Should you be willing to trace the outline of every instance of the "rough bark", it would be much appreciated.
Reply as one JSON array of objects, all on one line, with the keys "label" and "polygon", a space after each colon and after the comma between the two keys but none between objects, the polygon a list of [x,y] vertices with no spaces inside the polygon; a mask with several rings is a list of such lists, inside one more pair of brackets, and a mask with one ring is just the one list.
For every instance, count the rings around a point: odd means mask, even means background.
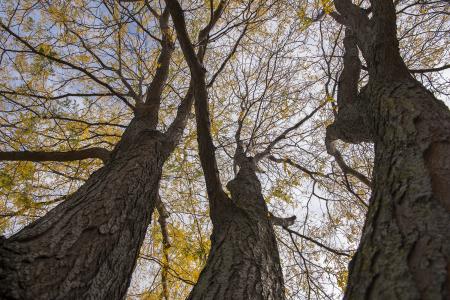
[{"label": "rough bark", "polygon": [[[204,47],[196,54],[188,35],[182,9],[177,0],[165,0],[169,8],[184,56],[189,66],[193,82],[193,89],[195,97],[195,108],[200,159],[205,178],[209,203],[210,215],[213,225],[213,232],[211,238],[211,248],[206,265],[188,299],[284,299],[284,286],[276,241],[266,204],[261,193],[261,185],[255,173],[255,159],[244,157],[240,147],[238,145],[236,159],[240,169],[235,179],[229,182],[228,188],[231,193],[231,200],[227,195],[222,186],[215,156],[215,149],[211,135],[208,106],[208,95],[204,69],[201,63],[204,52]],[[210,24],[215,23],[220,15],[226,1],[220,1],[211,18]]]},{"label": "rough bark", "polygon": [[[134,97],[137,105],[133,108],[135,116],[126,129],[120,141],[111,153],[103,149],[91,149],[61,153],[26,152],[0,153],[0,159],[13,160],[31,160],[35,161],[54,160],[60,161],[82,159],[88,157],[102,158],[106,163],[104,167],[93,173],[83,186],[47,214],[8,239],[0,240],[0,294],[3,299],[124,299],[137,258],[158,197],[158,189],[163,165],[182,137],[193,102],[192,80],[188,91],[178,108],[176,117],[165,134],[156,130],[162,92],[168,75],[173,46],[168,28],[169,11],[165,8],[161,15],[155,14],[159,21],[162,37],[162,47],[155,76],[148,88],[144,99]],[[34,49],[31,45],[12,32],[8,31],[28,48]],[[211,26],[203,32],[209,34]]]},{"label": "rough bark", "polygon": [[[335,0],[336,7],[340,15],[334,17],[337,21],[347,26],[343,74],[340,78],[339,112],[335,123],[327,129],[327,139],[340,139],[353,143],[372,141],[375,145],[375,161],[373,173],[373,191],[360,245],[350,265],[348,284],[344,299],[449,299],[450,293],[450,110],[410,75],[399,53],[395,22],[395,11],[391,1],[372,0],[373,17],[369,20],[365,14],[348,0]],[[353,66],[360,66],[357,45],[368,64],[369,83],[357,94],[355,76],[359,77],[359,70]],[[365,120],[356,127],[355,120]]]},{"label": "rough bark", "polygon": [[264,199],[261,193],[261,185],[250,162],[247,166],[241,167],[237,175],[227,186],[231,194],[231,199],[220,199],[226,202],[223,208],[215,216],[213,233],[211,237],[211,248],[206,265],[188,299],[284,299],[284,283],[275,236]]},{"label": "rough bark", "polygon": [[345,299],[449,299],[450,217],[450,113],[443,103],[439,102],[416,81],[391,83],[374,83],[370,92],[372,104],[370,110],[376,130],[374,177],[374,188],[360,246],[351,264],[349,281]]},{"label": "rough bark", "polygon": [[47,214],[11,237],[2,241],[0,248],[0,293],[3,299],[120,299],[124,298],[138,254],[153,212],[163,164],[168,155],[162,134],[147,129],[146,122],[134,118],[112,155],[112,159],[103,167],[94,173],[82,187],[65,201]]}]

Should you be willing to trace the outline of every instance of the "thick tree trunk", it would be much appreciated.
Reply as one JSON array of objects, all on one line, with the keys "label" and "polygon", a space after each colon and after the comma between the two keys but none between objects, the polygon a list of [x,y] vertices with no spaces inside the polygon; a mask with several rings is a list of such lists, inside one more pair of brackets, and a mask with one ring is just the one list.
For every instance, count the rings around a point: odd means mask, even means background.
[{"label": "thick tree trunk", "polygon": [[411,78],[395,82],[371,82],[368,87],[369,107],[366,115],[372,119],[375,148],[374,185],[367,218],[359,248],[351,264],[348,285],[344,299],[449,299],[450,273],[450,112],[444,104],[436,99],[420,84]]},{"label": "thick tree trunk", "polygon": [[66,200],[44,216],[11,237],[0,242],[0,293],[2,299],[123,299],[126,293],[141,245],[151,218],[157,194],[163,164],[168,155],[163,135],[157,131],[147,130],[149,122],[134,118],[107,164],[93,174],[83,186]]},{"label": "thick tree trunk", "polygon": [[216,219],[213,219],[214,227],[211,239],[212,245],[206,265],[188,299],[221,299],[225,300],[262,299],[284,299],[284,286],[276,240],[265,202],[261,193],[261,185],[252,168],[242,167],[236,177],[227,184],[233,199],[223,199],[226,203],[216,215]]},{"label": "thick tree trunk", "polygon": [[[326,131],[329,139],[340,139],[352,143],[371,140],[375,145],[375,157],[373,175],[373,191],[363,232],[359,247],[351,263],[345,299],[449,299],[450,295],[450,118],[450,110],[411,76],[399,52],[399,44],[396,35],[396,15],[393,1],[371,0],[372,17],[348,0],[334,0],[338,13],[336,19],[346,26],[344,65],[339,84],[340,94],[337,122]],[[367,63],[370,82],[358,93],[357,84],[359,78],[360,62],[358,56],[358,46]],[[353,120],[360,120],[360,128]]]}]

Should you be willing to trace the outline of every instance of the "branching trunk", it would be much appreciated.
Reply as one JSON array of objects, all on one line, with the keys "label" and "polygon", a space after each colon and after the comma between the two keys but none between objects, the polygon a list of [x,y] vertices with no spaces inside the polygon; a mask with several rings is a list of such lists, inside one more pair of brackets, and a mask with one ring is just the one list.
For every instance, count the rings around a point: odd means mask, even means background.
[{"label": "branching trunk", "polygon": [[0,293],[4,299],[123,299],[131,279],[131,275],[154,208],[163,164],[168,155],[164,141],[164,136],[156,131],[148,130],[145,123],[134,119],[130,125],[109,161],[105,166],[94,173],[82,187],[65,201],[47,214],[11,237],[2,241],[0,247]]},{"label": "branching trunk", "polygon": [[[228,184],[231,195],[231,200],[223,189],[218,170],[210,127],[208,104],[208,94],[202,62],[202,53],[196,54],[187,32],[182,8],[177,0],[165,0],[169,8],[184,56],[189,66],[193,82],[193,89],[195,96],[195,105],[197,129],[197,139],[199,146],[199,154],[207,188],[211,220],[213,224],[212,244],[206,265],[188,299],[231,299],[235,300],[254,299],[284,299],[284,289],[283,280],[276,241],[266,205],[262,196],[260,183],[255,173],[256,166],[254,158],[245,158],[237,157],[240,169],[235,179]],[[220,1],[211,18],[210,24],[216,23],[226,2]]]},{"label": "branching trunk", "polygon": [[[337,120],[327,130],[327,139],[341,139],[355,144],[365,140],[375,142],[375,161],[373,173],[373,191],[360,245],[351,264],[345,299],[449,299],[450,293],[450,110],[411,76],[400,55],[396,35],[395,10],[392,1],[371,0],[373,15],[371,19],[349,0],[334,0],[339,15],[334,15],[336,20],[346,26],[344,69],[340,78],[339,110]],[[368,63],[369,83],[357,94],[356,84],[360,67],[357,45]],[[362,120],[358,126],[355,120]]]},{"label": "branching trunk", "polygon": [[[168,76],[171,59],[174,49],[168,24],[169,13],[166,7],[160,15],[149,7],[159,22],[161,33],[161,50],[154,78],[147,88],[145,97],[138,96],[124,78],[119,74],[123,82],[136,102],[135,107],[122,95],[113,93],[133,109],[135,115],[113,152],[95,148],[61,153],[31,152],[0,153],[0,160],[66,161],[92,157],[101,158],[107,165],[94,173],[82,187],[46,215],[8,239],[0,240],[0,296],[5,299],[124,299],[132,273],[156,203],[163,164],[181,139],[193,101],[192,82],[188,91],[178,108],[176,117],[165,134],[156,130],[162,95]],[[1,26],[31,52],[84,73],[94,81],[114,92],[110,86],[96,78],[93,74],[77,66],[41,52],[2,23]]]}]

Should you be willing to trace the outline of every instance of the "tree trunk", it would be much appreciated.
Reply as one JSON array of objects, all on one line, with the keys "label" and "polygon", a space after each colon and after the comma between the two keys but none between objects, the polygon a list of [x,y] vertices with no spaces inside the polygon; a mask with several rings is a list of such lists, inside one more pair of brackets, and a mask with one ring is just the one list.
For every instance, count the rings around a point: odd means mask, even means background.
[{"label": "tree trunk", "polygon": [[[393,2],[385,0],[371,0],[372,17],[348,0],[333,0],[339,14],[336,19],[346,26],[344,66],[339,82],[341,93],[337,122],[327,130],[327,135],[353,143],[372,141],[375,145],[375,157],[373,175],[373,191],[359,247],[351,263],[347,288],[344,299],[449,299],[450,269],[450,110],[411,76],[399,52],[399,44],[396,35],[396,14]],[[359,68],[358,46],[368,64],[369,81],[356,97]],[[351,122],[340,122],[341,116]],[[350,121],[360,119],[359,125]]]},{"label": "tree trunk", "polygon": [[394,82],[373,81],[369,83],[368,92],[370,99],[367,116],[372,119],[375,148],[374,186],[369,209],[359,248],[350,266],[350,273],[345,299],[449,299],[450,271],[450,113],[447,107],[430,93],[419,83],[412,78]]},{"label": "tree trunk", "polygon": [[[211,248],[206,265],[202,271],[196,285],[191,292],[188,299],[221,299],[225,300],[256,299],[284,299],[284,285],[276,241],[266,204],[262,196],[260,183],[255,173],[256,163],[254,159],[245,157],[240,140],[236,139],[238,146],[236,150],[235,161],[240,167],[237,177],[228,183],[228,188],[231,193],[231,200],[223,189],[215,156],[215,149],[211,135],[208,105],[208,94],[205,76],[205,70],[202,64],[203,55],[197,55],[188,34],[182,8],[177,0],[166,0],[183,54],[189,66],[193,84],[193,91],[195,95],[195,106],[197,129],[197,137],[200,159],[205,179],[209,203],[210,215],[213,225],[213,232],[211,238]],[[226,1],[220,1],[211,16],[210,22],[205,29],[210,28],[219,19],[223,9],[226,5]],[[198,53],[204,55],[205,48]],[[238,138],[240,132],[235,134]]]},{"label": "tree trunk", "polygon": [[163,134],[153,130],[148,130],[148,121],[143,118],[135,118],[130,124],[107,164],[91,175],[86,183],[66,200],[44,216],[11,237],[0,242],[0,293],[4,299],[123,299],[131,279],[131,275],[154,208],[163,164],[168,155]]},{"label": "tree trunk", "polygon": [[265,202],[261,193],[261,185],[252,167],[244,166],[240,170],[235,179],[229,182],[227,186],[231,193],[232,199],[221,199],[226,202],[213,220],[214,227],[211,239],[212,245],[206,265],[201,273],[197,283],[187,299],[221,299],[225,300],[256,299],[284,299],[284,286],[276,240]]}]

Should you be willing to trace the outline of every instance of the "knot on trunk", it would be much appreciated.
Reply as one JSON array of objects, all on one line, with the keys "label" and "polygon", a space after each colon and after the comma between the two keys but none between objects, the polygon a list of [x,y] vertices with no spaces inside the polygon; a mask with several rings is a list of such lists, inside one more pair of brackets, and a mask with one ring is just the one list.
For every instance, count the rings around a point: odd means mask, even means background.
[{"label": "knot on trunk", "polygon": [[370,115],[366,113],[367,107],[370,104],[367,97],[362,96],[363,91],[362,91],[358,96],[356,101],[348,103],[342,103],[339,105],[339,109],[334,121],[326,130],[326,139],[330,141],[338,140],[339,139],[345,142],[355,144],[363,142],[373,142],[373,127],[371,122]]},{"label": "knot on trunk", "polygon": [[227,187],[231,194],[232,199],[235,200],[246,199],[246,201],[250,201],[254,202],[253,198],[262,198],[260,181],[256,180],[250,176],[246,177],[242,176],[238,176],[232,180],[228,182]]},{"label": "knot on trunk", "polygon": [[239,207],[244,209],[249,212],[267,214],[267,209],[261,190],[261,185],[257,177],[253,168],[249,168],[249,165],[244,164],[240,169],[238,173],[234,179],[228,182],[227,187],[231,194],[231,198],[234,203]]}]

